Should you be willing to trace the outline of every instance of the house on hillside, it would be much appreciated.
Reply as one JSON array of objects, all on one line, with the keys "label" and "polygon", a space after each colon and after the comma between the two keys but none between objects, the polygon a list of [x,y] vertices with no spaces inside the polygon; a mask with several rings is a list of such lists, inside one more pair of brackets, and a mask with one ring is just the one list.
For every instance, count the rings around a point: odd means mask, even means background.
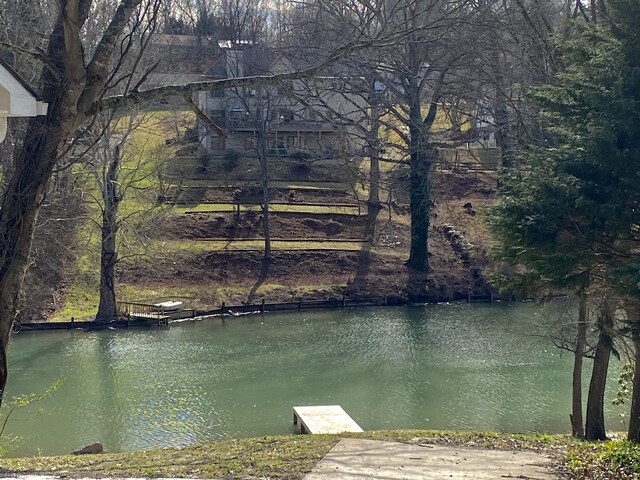
[{"label": "house on hillside", "polygon": [[[255,155],[259,134],[266,137],[267,156],[296,156],[331,157],[343,153],[354,155],[362,154],[367,104],[364,92],[359,92],[353,87],[354,81],[346,82],[337,75],[326,75],[307,80],[293,80],[277,86],[247,87],[204,92],[197,95],[196,101],[201,109],[223,132],[215,132],[201,126],[202,146],[212,155],[224,155],[232,151],[242,155]],[[221,46],[220,55],[205,75],[206,78],[219,79],[273,74],[293,70],[296,64],[290,59],[275,53],[268,47],[260,44],[223,42]]]}]

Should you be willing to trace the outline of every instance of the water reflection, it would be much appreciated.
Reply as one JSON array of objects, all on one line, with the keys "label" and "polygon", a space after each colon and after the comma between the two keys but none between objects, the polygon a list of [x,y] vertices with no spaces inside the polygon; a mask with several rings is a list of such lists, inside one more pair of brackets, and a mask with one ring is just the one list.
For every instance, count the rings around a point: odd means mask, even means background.
[{"label": "water reflection", "polygon": [[[531,304],[511,305],[444,305],[409,308],[306,312],[185,323],[168,329],[89,333],[75,332],[18,335],[10,348],[11,375],[8,395],[42,391],[59,378],[67,378],[64,387],[30,411],[16,411],[7,428],[25,439],[25,445],[15,454],[65,453],[99,439],[109,451],[186,445],[216,438],[286,433],[291,432],[291,406],[298,404],[340,404],[365,428],[443,428],[562,432],[569,428],[571,356],[561,357],[549,341],[536,336],[539,325],[549,321],[552,315]],[[610,425],[614,429],[617,411],[609,411]]]}]

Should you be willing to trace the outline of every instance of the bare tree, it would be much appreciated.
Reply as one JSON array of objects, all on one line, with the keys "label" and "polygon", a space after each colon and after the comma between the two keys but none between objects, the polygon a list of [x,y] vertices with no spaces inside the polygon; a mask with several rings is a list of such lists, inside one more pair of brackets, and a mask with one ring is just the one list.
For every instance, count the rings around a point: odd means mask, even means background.
[{"label": "bare tree", "polygon": [[[130,241],[144,242],[145,225],[157,212],[155,206],[140,208],[127,208],[125,212],[120,212],[120,205],[127,198],[133,204],[148,204],[156,186],[157,171],[163,166],[163,159],[157,156],[157,152],[145,145],[132,140],[136,130],[144,123],[148,125],[155,122],[153,114],[129,112],[128,115],[117,117],[99,115],[93,125],[94,131],[85,133],[84,137],[93,144],[83,154],[84,160],[78,173],[80,181],[89,188],[85,193],[99,209],[100,220],[96,222],[100,232],[100,268],[99,305],[95,320],[99,323],[108,323],[117,317],[116,274],[116,267],[120,259],[119,251],[125,237]],[[97,189],[97,194],[93,195],[93,184]],[[120,231],[125,230],[125,235],[119,236]]]},{"label": "bare tree", "polygon": [[55,8],[50,9],[53,26],[46,35],[46,50],[28,49],[14,49],[39,60],[43,66],[40,82],[42,100],[49,104],[47,116],[32,119],[29,123],[24,142],[15,151],[11,177],[7,181],[7,187],[0,210],[0,347],[0,389],[4,390],[7,378],[6,352],[12,325],[16,314],[18,299],[28,262],[38,211],[46,194],[49,181],[72,148],[74,132],[87,123],[100,111],[124,108],[172,95],[178,95],[189,99],[197,91],[246,86],[258,84],[275,85],[284,80],[314,75],[328,64],[363,46],[366,42],[361,35],[352,36],[347,43],[340,45],[302,71],[248,78],[236,78],[176,86],[169,86],[143,91],[143,86],[149,71],[139,71],[144,48],[156,26],[162,2],[158,0],[120,0],[94,44],[86,44],[84,29],[95,3],[90,0],[60,0]]}]

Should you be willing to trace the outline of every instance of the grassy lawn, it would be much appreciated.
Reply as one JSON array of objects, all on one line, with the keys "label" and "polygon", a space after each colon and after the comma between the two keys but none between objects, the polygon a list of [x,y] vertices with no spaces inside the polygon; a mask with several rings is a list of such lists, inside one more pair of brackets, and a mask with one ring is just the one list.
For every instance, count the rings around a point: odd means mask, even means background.
[{"label": "grassy lawn", "polygon": [[216,441],[195,447],[152,451],[80,456],[39,457],[11,459],[3,459],[0,464],[4,472],[50,474],[66,476],[89,475],[93,476],[158,477],[188,477],[240,479],[249,478],[299,479],[311,469],[337,442],[342,437],[352,437],[415,443],[427,443],[512,450],[527,449],[556,455],[561,458],[574,441],[565,436],[535,435],[513,435],[505,434],[412,430],[367,431],[361,434],[329,435],[293,435]]},{"label": "grassy lawn", "polygon": [[[183,240],[173,240],[162,242],[154,242],[153,251],[164,255],[183,252],[200,253],[223,251],[252,250],[262,251],[264,246],[263,240],[191,240],[187,241]],[[346,242],[333,242],[325,240],[299,240],[294,241],[272,241],[271,246],[273,250],[326,250],[357,251],[363,248],[366,242],[344,241]]]},{"label": "grassy lawn", "polygon": [[[331,182],[296,181],[296,182],[272,180],[268,182],[271,188],[285,189],[289,190],[294,189],[300,189],[322,191],[326,190],[344,192],[351,192],[351,189],[343,183]],[[256,181],[246,182],[240,182],[230,185],[228,181],[222,180],[215,180],[192,178],[179,179],[173,178],[166,179],[170,185],[187,187],[188,188],[237,188],[241,186],[259,186],[260,182]]]},{"label": "grassy lawn", "polygon": [[[355,215],[365,215],[364,208],[341,206],[319,206],[299,204],[273,204],[268,208],[273,212],[288,212],[307,213],[330,214]],[[173,211],[178,214],[191,213],[201,213],[232,212],[236,210],[236,205],[226,203],[202,203],[202,204],[183,206],[185,205],[175,207]],[[240,211],[254,211],[259,212],[261,209],[261,205],[245,204],[240,204]]]}]

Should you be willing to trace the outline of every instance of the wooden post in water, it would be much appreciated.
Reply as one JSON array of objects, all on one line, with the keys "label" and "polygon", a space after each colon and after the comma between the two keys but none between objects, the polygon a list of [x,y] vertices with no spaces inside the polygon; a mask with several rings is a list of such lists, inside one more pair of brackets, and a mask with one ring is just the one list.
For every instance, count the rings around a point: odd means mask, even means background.
[{"label": "wooden post in water", "polygon": [[298,306],[299,310],[302,310],[303,308],[303,299],[301,296],[299,300],[299,304]]},{"label": "wooden post in water", "polygon": [[223,314],[227,313],[224,311],[226,310],[225,306],[225,302],[223,301],[221,305],[221,313]]},{"label": "wooden post in water", "polygon": [[346,301],[344,293],[342,296],[341,307],[342,308],[344,309],[346,305]]},{"label": "wooden post in water", "polygon": [[265,311],[265,299],[262,299],[261,304],[261,313],[264,313]]}]

